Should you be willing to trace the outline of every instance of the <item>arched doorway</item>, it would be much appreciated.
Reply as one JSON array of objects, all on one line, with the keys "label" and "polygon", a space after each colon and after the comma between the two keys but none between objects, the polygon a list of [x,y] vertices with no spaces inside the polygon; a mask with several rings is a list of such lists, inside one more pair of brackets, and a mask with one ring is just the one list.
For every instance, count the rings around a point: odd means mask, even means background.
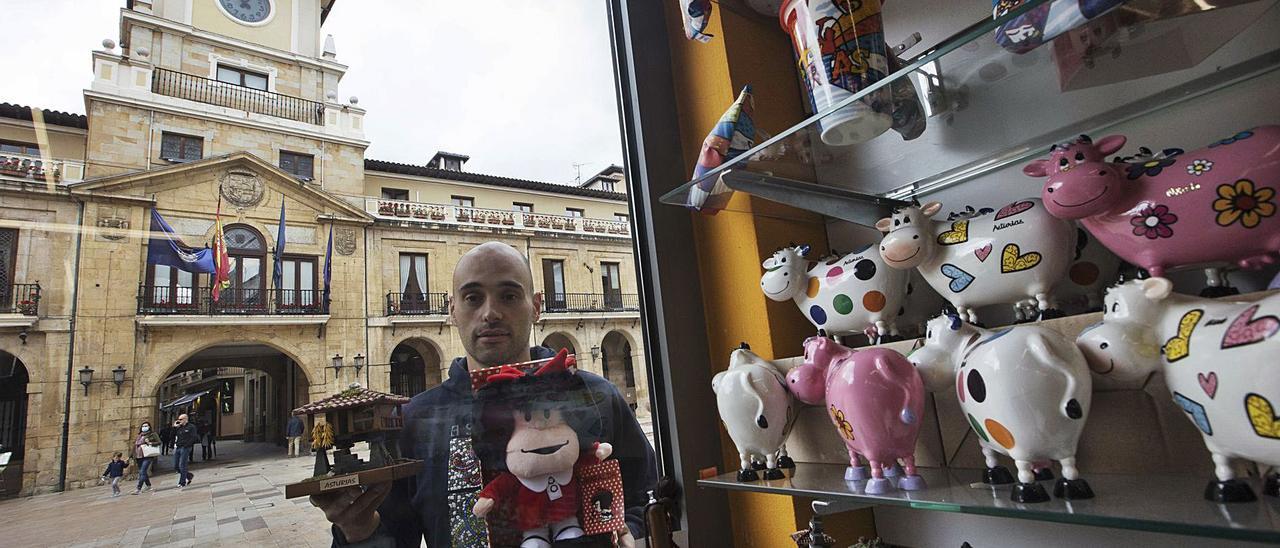
[{"label": "arched doorway", "polygon": [[397,345],[393,350],[390,357],[391,368],[390,379],[390,391],[395,394],[411,397],[443,382],[440,355],[433,344],[423,339],[409,339]]},{"label": "arched doorway", "polygon": [[[275,347],[260,343],[237,342],[211,346],[196,352],[181,362],[156,388],[159,411],[158,423],[162,428],[172,423],[179,414],[185,414],[204,431],[210,432],[215,440],[240,440],[244,442],[268,442],[281,446],[285,443],[284,432],[292,410],[308,402],[311,381],[294,359]],[[198,447],[193,458],[204,456]]]},{"label": "arched doorway", "polygon": [[0,352],[0,453],[9,452],[9,461],[0,476],[0,497],[14,496],[21,492],[23,463],[25,449],[26,423],[28,404],[27,395],[28,373],[24,364],[14,356],[5,352]]},{"label": "arched doorway", "polygon": [[541,345],[556,351],[563,349],[567,349],[570,354],[577,354],[577,350],[571,337],[563,332],[555,332],[546,336]]},{"label": "arched doorway", "polygon": [[633,410],[637,405],[637,394],[635,374],[632,357],[632,347],[628,338],[622,332],[614,330],[606,334],[600,346],[603,368],[603,376],[616,386]]}]

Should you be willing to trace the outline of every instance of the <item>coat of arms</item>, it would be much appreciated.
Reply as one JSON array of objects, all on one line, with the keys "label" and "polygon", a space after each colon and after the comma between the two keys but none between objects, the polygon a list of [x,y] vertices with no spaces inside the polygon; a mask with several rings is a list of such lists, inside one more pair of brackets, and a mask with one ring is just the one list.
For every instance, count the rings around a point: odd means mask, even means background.
[{"label": "coat of arms", "polygon": [[262,201],[265,193],[265,188],[260,178],[256,173],[246,170],[229,170],[219,178],[219,184],[221,196],[232,205],[240,209],[244,209],[256,206]]},{"label": "coat of arms", "polygon": [[337,228],[334,233],[334,246],[338,253],[345,256],[350,256],[356,251],[356,234],[354,229],[348,228]]}]

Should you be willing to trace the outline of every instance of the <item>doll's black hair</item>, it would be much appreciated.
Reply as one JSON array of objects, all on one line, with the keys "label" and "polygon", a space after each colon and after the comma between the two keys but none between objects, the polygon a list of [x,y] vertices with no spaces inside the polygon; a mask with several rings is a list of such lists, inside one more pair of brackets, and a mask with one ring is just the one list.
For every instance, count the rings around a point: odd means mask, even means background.
[{"label": "doll's black hair", "polygon": [[580,452],[591,451],[595,442],[602,441],[603,421],[596,406],[596,399],[582,377],[569,370],[539,375],[526,375],[510,381],[492,383],[477,390],[476,396],[478,405],[480,430],[477,437],[477,451],[488,471],[506,471],[506,448],[514,429],[513,413],[519,410],[529,414],[557,409],[566,423],[578,434]]}]

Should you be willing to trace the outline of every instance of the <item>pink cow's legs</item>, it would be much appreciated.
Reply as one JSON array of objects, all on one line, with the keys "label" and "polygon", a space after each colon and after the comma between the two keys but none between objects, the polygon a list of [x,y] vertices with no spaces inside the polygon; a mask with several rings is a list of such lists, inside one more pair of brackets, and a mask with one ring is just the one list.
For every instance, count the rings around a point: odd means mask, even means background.
[{"label": "pink cow's legs", "polygon": [[875,460],[869,460],[871,469],[872,478],[868,480],[865,489],[866,494],[881,494],[886,493],[893,489],[893,482],[884,476],[883,462]]},{"label": "pink cow's legs", "polygon": [[917,472],[914,455],[903,456],[904,469],[903,475],[898,482],[899,489],[908,491],[924,489],[926,485],[923,478]]},{"label": "pink cow's legs", "polygon": [[868,479],[868,468],[862,464],[862,460],[858,454],[849,448],[850,462],[850,466],[846,469],[845,476],[845,481],[863,481]]}]

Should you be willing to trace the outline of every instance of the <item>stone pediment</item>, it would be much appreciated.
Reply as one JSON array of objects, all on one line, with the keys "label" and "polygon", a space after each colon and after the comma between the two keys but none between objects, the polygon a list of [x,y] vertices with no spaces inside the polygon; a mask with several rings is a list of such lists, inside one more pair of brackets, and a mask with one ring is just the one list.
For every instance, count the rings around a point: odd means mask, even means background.
[{"label": "stone pediment", "polygon": [[[180,209],[200,208],[201,201],[215,204],[220,197],[224,213],[243,212],[266,207],[278,212],[281,193],[288,200],[315,210],[316,214],[350,222],[367,223],[373,221],[368,214],[337,197],[303,183],[290,174],[252,154],[238,151],[232,154],[167,166],[147,171],[124,173],[90,180],[68,186],[71,193],[91,201],[96,198],[107,200],[115,198],[154,200],[160,208],[170,209],[176,204],[184,204]],[[266,211],[253,211],[260,216]]]}]

